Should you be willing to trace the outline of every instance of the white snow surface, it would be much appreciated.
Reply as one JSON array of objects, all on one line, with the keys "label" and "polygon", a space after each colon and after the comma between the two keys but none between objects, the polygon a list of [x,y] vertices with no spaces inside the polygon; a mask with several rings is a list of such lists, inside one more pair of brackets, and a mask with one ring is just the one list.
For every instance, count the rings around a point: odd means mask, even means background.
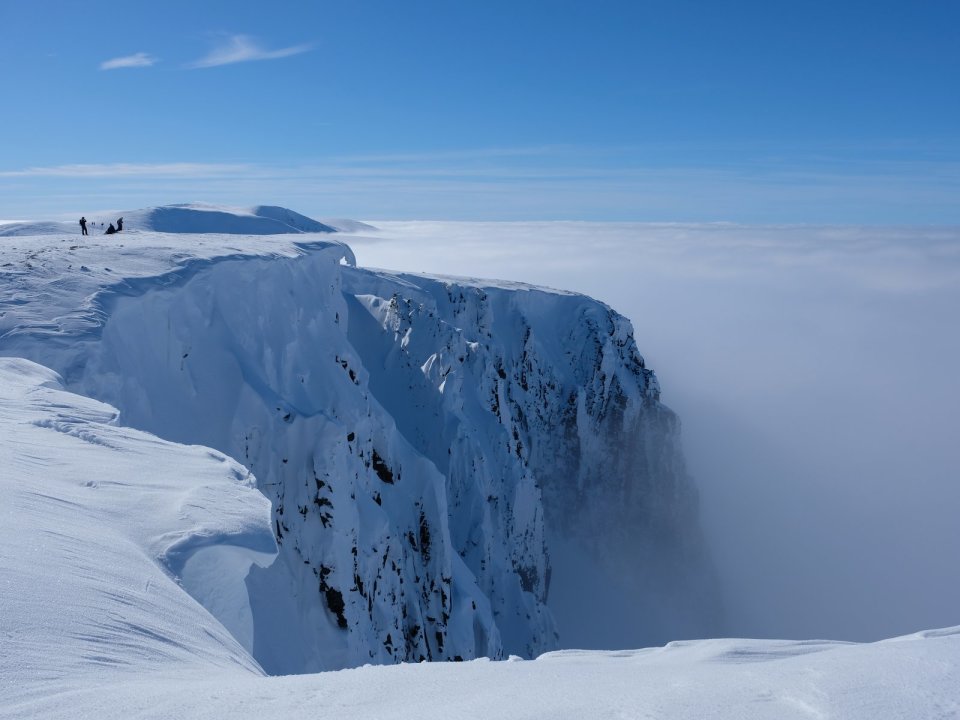
[{"label": "white snow surface", "polygon": [[[637,352],[628,322],[589,297],[514,284],[356,270],[348,246],[317,236],[180,235],[144,232],[107,237],[16,236],[0,239],[0,458],[0,717],[244,717],[946,718],[960,715],[960,627],[869,644],[734,640],[684,641],[646,650],[541,652],[554,645],[553,614],[586,607],[631,637],[625,612],[600,596],[639,590],[616,582],[624,559],[610,560],[609,547],[627,543],[650,582],[672,577],[646,565],[645,552],[697,571],[678,575],[679,597],[709,595],[696,523],[695,494],[683,468],[673,414],[659,403],[656,380]],[[552,565],[567,604],[547,606],[545,576]],[[263,676],[361,665],[365,662],[404,664],[282,677]],[[508,662],[410,663],[454,657],[508,657]],[[632,608],[642,623],[667,621],[639,599]],[[656,535],[664,546],[639,547]]]},{"label": "white snow surface", "polygon": [[[241,586],[252,562],[270,564],[276,551],[270,525],[269,503],[254,487],[249,471],[217,451],[197,446],[180,446],[116,424],[117,410],[100,402],[65,392],[56,373],[25,359],[0,358],[0,490],[4,502],[0,527],[0,707],[61,691],[65,683],[90,682],[105,675],[129,679],[177,665],[183,670],[236,669],[259,674],[259,667],[210,610],[242,636],[242,622],[250,623],[246,593],[225,594],[224,583]],[[197,553],[229,549],[238,560],[229,568],[236,575],[193,572],[190,585],[180,583]],[[183,587],[200,597],[219,596],[219,606],[204,609]]]}]

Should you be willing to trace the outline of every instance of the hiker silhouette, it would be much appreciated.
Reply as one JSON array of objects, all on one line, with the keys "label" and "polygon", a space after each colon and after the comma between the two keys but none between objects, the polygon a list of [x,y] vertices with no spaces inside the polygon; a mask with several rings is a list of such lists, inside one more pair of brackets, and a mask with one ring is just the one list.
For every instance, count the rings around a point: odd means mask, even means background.
[{"label": "hiker silhouette", "polygon": [[79,221],[82,231],[82,235],[88,235],[87,226],[87,222],[85,217],[81,217]]}]

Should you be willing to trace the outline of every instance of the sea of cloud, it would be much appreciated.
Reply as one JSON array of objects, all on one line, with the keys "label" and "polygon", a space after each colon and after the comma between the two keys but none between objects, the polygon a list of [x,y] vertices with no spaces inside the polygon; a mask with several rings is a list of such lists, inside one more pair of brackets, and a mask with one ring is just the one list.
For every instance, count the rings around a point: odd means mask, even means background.
[{"label": "sea of cloud", "polygon": [[584,292],[605,301],[633,321],[639,347],[660,378],[665,402],[682,415],[689,464],[701,489],[703,522],[724,585],[727,635],[872,640],[932,627],[960,624],[960,576],[955,571],[960,524],[960,227],[746,226],[723,224],[375,222],[381,232],[347,238],[362,265],[422,272],[518,280]]}]

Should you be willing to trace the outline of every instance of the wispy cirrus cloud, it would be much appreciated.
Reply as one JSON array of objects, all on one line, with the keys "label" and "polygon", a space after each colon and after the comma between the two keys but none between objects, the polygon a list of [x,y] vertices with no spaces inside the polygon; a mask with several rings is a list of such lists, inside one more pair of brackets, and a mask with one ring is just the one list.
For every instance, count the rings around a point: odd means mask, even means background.
[{"label": "wispy cirrus cloud", "polygon": [[102,178],[123,177],[210,177],[227,176],[250,170],[252,166],[246,164],[228,163],[109,163],[105,164],[76,164],[42,167],[32,167],[16,170],[0,171],[0,177],[54,177],[69,178],[92,177]]},{"label": "wispy cirrus cloud", "polygon": [[144,52],[139,52],[132,55],[115,58],[103,62],[99,65],[101,70],[110,70],[126,68],[148,67],[153,65],[159,60],[154,56]]},{"label": "wispy cirrus cloud", "polygon": [[250,36],[240,34],[230,36],[220,45],[216,47],[205,56],[185,66],[190,69],[207,68],[237,63],[278,59],[303,53],[311,50],[313,46],[309,44],[305,44],[273,50],[269,50],[262,47]]}]

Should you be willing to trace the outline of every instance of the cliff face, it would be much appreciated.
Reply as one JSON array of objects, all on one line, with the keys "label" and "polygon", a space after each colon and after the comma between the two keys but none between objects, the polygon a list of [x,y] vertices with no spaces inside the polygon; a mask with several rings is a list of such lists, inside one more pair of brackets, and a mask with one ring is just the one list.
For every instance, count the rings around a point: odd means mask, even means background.
[{"label": "cliff face", "polygon": [[[279,557],[269,568],[254,567],[247,578],[255,657],[270,673],[294,673],[362,664],[539,654],[563,644],[620,646],[697,633],[684,623],[707,616],[713,590],[699,535],[695,491],[684,469],[675,415],[659,403],[658,383],[637,352],[629,322],[602,304],[579,295],[510,284],[389,274],[347,267],[345,246],[315,244],[294,257],[233,257],[115,288],[96,305],[97,330],[66,350],[45,345],[40,358],[63,373],[72,388],[120,407],[123,422],[172,440],[213,446],[246,465],[271,503]],[[28,355],[32,341],[22,335],[16,349]]]},{"label": "cliff face", "polygon": [[[352,308],[350,338],[367,367],[383,368],[369,385],[419,452],[430,458],[446,478],[455,548],[494,598],[504,569],[478,550],[462,529],[494,527],[493,536],[506,539],[509,567],[519,576],[522,588],[550,607],[564,646],[627,647],[707,634],[717,628],[719,617],[716,581],[700,535],[696,489],[684,466],[677,415],[661,404],[658,380],[638,352],[630,322],[601,303],[580,295],[513,284],[348,270],[343,285]],[[432,432],[420,416],[405,424],[411,407],[428,408],[442,421]],[[528,654],[536,650],[530,645],[509,650]],[[377,350],[366,340],[380,334]],[[546,545],[546,562],[536,550]]]}]

